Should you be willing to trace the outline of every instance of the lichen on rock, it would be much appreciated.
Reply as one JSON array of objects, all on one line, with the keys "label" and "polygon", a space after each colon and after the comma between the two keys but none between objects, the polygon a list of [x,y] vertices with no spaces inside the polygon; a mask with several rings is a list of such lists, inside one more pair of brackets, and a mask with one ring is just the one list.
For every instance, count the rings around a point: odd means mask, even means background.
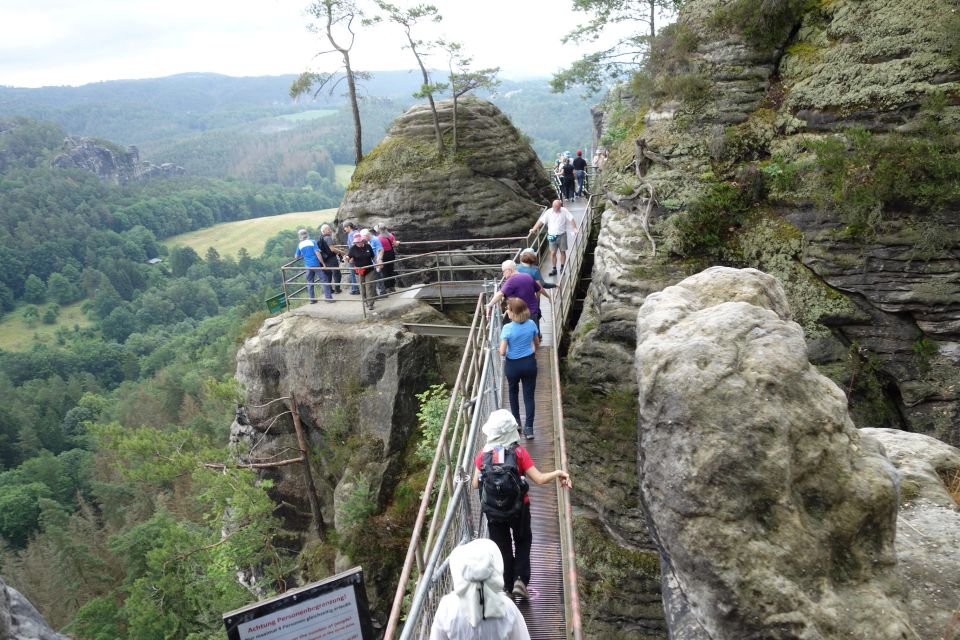
[{"label": "lichen on rock", "polygon": [[845,394],[808,364],[802,329],[791,320],[784,290],[774,278],[758,271],[714,267],[648,297],[638,314],[636,364],[639,390],[640,482],[645,513],[665,564],[664,589],[671,629],[685,629],[684,638],[857,638],[898,639],[915,637],[895,573],[896,488],[887,459],[860,444],[860,437],[847,413]]}]

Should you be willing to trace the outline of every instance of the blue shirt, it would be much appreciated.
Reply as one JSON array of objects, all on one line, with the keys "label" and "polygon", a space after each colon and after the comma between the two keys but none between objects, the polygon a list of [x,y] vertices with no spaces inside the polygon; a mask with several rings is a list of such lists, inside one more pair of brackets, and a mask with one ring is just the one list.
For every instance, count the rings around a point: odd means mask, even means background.
[{"label": "blue shirt", "polygon": [[533,339],[539,333],[537,327],[533,320],[529,319],[521,324],[514,322],[507,323],[501,330],[500,339],[507,341],[507,348],[506,357],[511,360],[521,358],[532,355],[534,352]]},{"label": "blue shirt", "polygon": [[525,273],[529,275],[534,278],[534,280],[541,282],[539,283],[545,284],[545,281],[538,267],[531,266],[524,264],[518,264],[517,269],[518,272]]},{"label": "blue shirt", "polygon": [[296,259],[302,257],[304,260],[304,265],[307,267],[318,267],[322,265],[317,254],[318,248],[316,242],[310,239],[305,239],[300,242],[297,248],[295,255]]},{"label": "blue shirt", "polygon": [[377,260],[379,260],[382,256],[383,251],[383,246],[381,242],[377,236],[371,236],[369,243],[373,249]]}]

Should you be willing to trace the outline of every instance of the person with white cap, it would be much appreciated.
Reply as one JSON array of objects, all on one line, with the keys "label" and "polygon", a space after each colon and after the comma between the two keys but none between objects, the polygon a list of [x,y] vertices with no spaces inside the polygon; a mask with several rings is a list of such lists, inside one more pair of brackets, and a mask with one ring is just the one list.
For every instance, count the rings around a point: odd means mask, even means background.
[{"label": "person with white cap", "polygon": [[346,258],[352,265],[354,271],[357,275],[359,284],[363,289],[363,293],[368,309],[373,310],[376,292],[374,285],[374,271],[376,259],[374,250],[368,242],[366,236],[360,232],[353,236],[353,243],[347,253]]},{"label": "person with white cap", "polygon": [[515,603],[503,591],[503,560],[495,542],[481,538],[454,548],[449,558],[449,564],[454,590],[442,598],[435,613],[431,630],[430,640],[529,640],[530,636],[523,618]]},{"label": "person with white cap", "polygon": [[528,595],[527,587],[530,579],[530,552],[532,540],[530,505],[525,489],[527,477],[539,486],[560,478],[562,487],[573,488],[569,474],[562,469],[542,473],[535,465],[531,456],[519,442],[520,437],[518,423],[510,411],[502,409],[492,412],[482,427],[487,442],[475,459],[476,468],[472,481],[473,489],[481,489],[481,510],[487,518],[490,537],[500,550],[503,559],[505,584],[515,597],[526,599]]}]

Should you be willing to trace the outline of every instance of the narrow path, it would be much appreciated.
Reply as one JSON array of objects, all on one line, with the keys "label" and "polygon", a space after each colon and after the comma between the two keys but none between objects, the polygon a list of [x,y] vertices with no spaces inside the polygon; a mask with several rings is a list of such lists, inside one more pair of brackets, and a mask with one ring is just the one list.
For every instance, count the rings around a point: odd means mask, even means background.
[{"label": "narrow path", "polygon": [[[559,520],[557,510],[557,484],[552,482],[542,486],[532,485],[529,492],[531,505],[531,524],[533,535],[531,554],[531,581],[528,587],[530,597],[527,602],[518,601],[518,607],[524,616],[532,640],[567,639],[565,618],[562,556]],[[541,323],[542,343],[537,352],[538,376],[535,394],[536,411],[534,423],[536,439],[522,441],[539,469],[547,473],[556,469],[556,436],[553,423],[554,409],[554,388],[557,383],[553,378],[551,360],[556,345],[553,333],[553,317],[551,301],[542,295],[541,302],[542,319]],[[586,210],[586,198],[563,204],[574,216],[579,227]],[[540,266],[544,279],[552,283],[559,276],[548,276],[551,266],[548,254]],[[504,406],[510,408],[505,380],[502,394]],[[521,417],[525,412],[521,394]],[[572,233],[567,246],[572,246]],[[559,289],[551,289],[549,293],[557,293]]]}]

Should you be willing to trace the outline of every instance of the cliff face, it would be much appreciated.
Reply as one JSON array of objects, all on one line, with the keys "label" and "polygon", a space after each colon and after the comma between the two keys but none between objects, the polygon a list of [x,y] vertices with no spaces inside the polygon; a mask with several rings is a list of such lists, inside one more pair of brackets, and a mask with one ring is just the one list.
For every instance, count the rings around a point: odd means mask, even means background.
[{"label": "cliff face", "polygon": [[[797,320],[804,328],[812,359],[849,394],[858,426],[888,426],[926,433],[955,444],[960,443],[960,198],[956,185],[960,174],[957,134],[960,112],[956,6],[948,0],[923,0],[909,7],[887,0],[824,2],[812,7],[786,1],[770,14],[747,0],[730,3],[707,1],[688,3],[680,20],[663,35],[651,76],[625,93],[630,115],[615,123],[609,109],[601,123],[619,124],[625,135],[605,135],[613,148],[603,176],[607,200],[589,293],[572,354],[571,374],[579,381],[610,386],[615,378],[596,371],[616,371],[632,357],[634,313],[648,294],[714,263],[757,267],[780,277]],[[642,182],[656,189],[652,231],[658,244],[655,258],[640,221],[644,198],[629,197]]]},{"label": "cliff face", "polygon": [[401,322],[427,318],[437,323],[436,312],[420,305],[397,320],[341,322],[318,313],[327,310],[310,305],[267,320],[257,335],[247,340],[238,353],[236,378],[244,389],[246,405],[231,428],[231,441],[242,461],[274,461],[298,457],[300,449],[287,401],[270,402],[293,394],[306,439],[315,492],[327,533],[319,537],[311,520],[310,490],[301,463],[262,470],[261,476],[273,483],[271,493],[300,557],[301,580],[314,580],[362,563],[372,608],[378,619],[387,613],[408,541],[409,512],[423,480],[408,483],[406,475],[419,469],[406,469],[408,448],[417,424],[418,401],[416,395],[437,379],[437,341],[405,331]]},{"label": "cliff face", "polygon": [[88,138],[69,136],[64,140],[63,151],[51,161],[52,166],[63,168],[77,168],[93,173],[102,179],[117,184],[124,184],[154,177],[166,176],[185,175],[185,169],[171,163],[155,164],[139,159],[139,150],[134,146],[129,146],[125,149],[109,143]]},{"label": "cliff face", "polygon": [[491,103],[474,98],[458,101],[458,151],[452,152],[452,101],[437,102],[437,108],[447,147],[445,155],[437,154],[431,111],[427,105],[417,105],[395,120],[387,136],[358,166],[337,215],[337,221],[354,220],[363,228],[385,220],[402,233],[401,240],[423,240],[440,238],[503,237],[525,235],[539,213],[555,196],[546,173],[530,146],[502,112]]},{"label": "cliff face", "polygon": [[33,605],[16,590],[6,584],[0,576],[0,638],[7,640],[67,640],[67,637],[52,630]]},{"label": "cliff face", "polygon": [[677,640],[712,638],[866,638],[877,639],[934,638],[946,633],[960,589],[955,570],[960,508],[946,490],[945,481],[960,470],[960,450],[920,434],[854,428],[843,391],[809,364],[803,332],[792,318],[783,288],[775,278],[755,270],[714,267],[648,297],[638,314],[636,364],[639,393],[639,467],[643,507],[664,563],[664,597],[671,634]]},{"label": "cliff face", "polygon": [[[808,358],[844,391],[857,427],[891,427],[926,433],[953,444],[960,444],[960,202],[957,132],[960,119],[957,5],[948,0],[923,0],[908,7],[889,0],[838,0],[817,3],[698,0],[685,3],[678,24],[667,27],[655,43],[649,73],[615,90],[593,114],[598,136],[609,151],[597,191],[605,200],[589,289],[571,344],[566,374],[581,393],[567,396],[571,464],[587,478],[589,495],[610,495],[581,506],[601,525],[593,545],[577,545],[586,562],[619,553],[642,554],[652,546],[640,508],[639,488],[627,482],[637,450],[636,434],[609,416],[630,413],[627,401],[638,389],[623,373],[634,365],[637,311],[648,297],[712,265],[755,267],[778,277],[794,319],[803,328]],[[602,592],[586,603],[598,636],[619,623],[624,606]],[[649,602],[651,571],[636,571],[642,580],[611,578],[613,594],[628,594],[635,606]],[[631,616],[631,622],[655,636],[659,613],[651,609]],[[650,186],[657,193],[648,228],[657,245],[655,253],[642,222]]]}]

